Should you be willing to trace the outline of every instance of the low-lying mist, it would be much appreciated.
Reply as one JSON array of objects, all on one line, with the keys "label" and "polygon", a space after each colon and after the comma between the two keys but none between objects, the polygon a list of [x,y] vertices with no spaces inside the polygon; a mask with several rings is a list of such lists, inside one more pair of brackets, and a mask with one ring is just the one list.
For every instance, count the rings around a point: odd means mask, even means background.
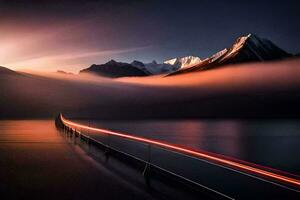
[{"label": "low-lying mist", "polygon": [[214,117],[299,117],[300,83],[300,59],[275,62],[234,65],[212,70],[175,76],[165,77],[160,76],[132,78],[108,79],[97,76],[65,75],[57,73],[32,73],[0,74],[0,118],[51,118],[62,112],[69,117],[111,119],[177,118]]}]

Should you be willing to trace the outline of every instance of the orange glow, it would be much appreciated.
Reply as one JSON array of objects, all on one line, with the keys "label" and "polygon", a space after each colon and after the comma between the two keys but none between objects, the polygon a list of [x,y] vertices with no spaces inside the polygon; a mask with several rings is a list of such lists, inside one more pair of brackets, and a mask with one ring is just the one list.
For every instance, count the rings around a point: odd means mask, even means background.
[{"label": "orange glow", "polygon": [[[250,166],[251,163],[247,163],[243,161],[245,163],[240,163],[235,159],[229,160],[231,159],[223,157],[220,155],[213,155],[208,152],[201,152],[194,150],[188,149],[184,147],[179,147],[181,146],[166,143],[155,140],[130,135],[122,133],[99,128],[95,128],[84,125],[67,120],[61,115],[61,119],[63,123],[71,127],[75,128],[79,128],[111,135],[136,141],[154,145],[168,149],[177,151],[178,152],[187,154],[205,160],[217,163],[224,166],[254,174],[258,176],[262,176],[268,178],[278,181],[282,183],[290,184],[295,186],[300,187],[300,180],[282,175],[262,169],[257,168],[258,165],[253,164],[253,166]],[[269,168],[271,170],[276,171],[278,170],[273,169]]]},{"label": "orange glow", "polygon": [[[89,66],[94,63],[102,63],[126,53],[135,52],[151,48],[153,47],[148,45],[125,47],[116,47],[112,48],[108,47],[100,47],[95,45],[88,37],[91,31],[85,26],[88,26],[88,22],[83,21],[77,22],[72,22],[61,20],[61,22],[53,24],[48,24],[44,26],[34,24],[1,24],[0,51],[0,66],[4,66],[16,70],[28,70],[48,72],[60,70],[71,71],[75,74],[82,69]],[[99,40],[104,37],[99,32]],[[76,32],[76,34],[69,34],[72,32]]]},{"label": "orange glow", "polygon": [[240,90],[245,91],[245,89],[258,87],[258,89],[267,88],[281,88],[299,85],[300,81],[299,80],[300,68],[298,68],[300,59],[296,59],[292,60],[288,60],[271,62],[253,63],[230,65],[216,69],[173,76],[162,78],[163,75],[140,77],[126,77],[117,79],[120,82],[138,84],[150,86],[185,88],[189,87],[192,88],[197,89],[201,88],[201,93],[215,93],[216,91],[233,90],[233,91]]}]

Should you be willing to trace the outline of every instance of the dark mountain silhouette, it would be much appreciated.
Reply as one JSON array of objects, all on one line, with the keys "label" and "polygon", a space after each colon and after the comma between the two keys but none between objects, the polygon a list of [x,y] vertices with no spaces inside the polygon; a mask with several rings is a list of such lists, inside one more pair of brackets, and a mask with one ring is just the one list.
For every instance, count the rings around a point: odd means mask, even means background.
[{"label": "dark mountain silhouette", "polygon": [[5,67],[0,66],[0,75],[22,75],[18,73]]},{"label": "dark mountain silhouette", "polygon": [[144,63],[140,61],[135,60],[130,64],[137,67],[141,67],[141,68],[145,67]]},{"label": "dark mountain silhouette", "polygon": [[57,70],[57,73],[67,75],[75,75],[73,73],[64,71],[62,70]]},{"label": "dark mountain silhouette", "polygon": [[135,60],[129,64],[131,64],[131,65],[143,71],[148,75],[152,75],[153,74],[149,71],[144,63],[140,61]]},{"label": "dark mountain silhouette", "polygon": [[246,36],[239,37],[231,47],[223,50],[204,60],[200,63],[196,65],[186,68],[177,71],[169,74],[168,76],[190,72],[205,70],[209,69],[228,64],[233,64],[249,62],[258,62],[265,61],[278,60],[286,58],[293,56],[275,45],[274,43],[269,40],[260,38],[254,34],[250,34]]},{"label": "dark mountain silhouette", "polygon": [[94,64],[88,68],[80,71],[81,75],[83,73],[90,73],[100,75],[106,77],[114,78],[123,77],[142,76],[147,76],[148,74],[144,71],[132,65],[127,63],[117,62],[113,60],[110,61],[104,64],[98,65]]}]

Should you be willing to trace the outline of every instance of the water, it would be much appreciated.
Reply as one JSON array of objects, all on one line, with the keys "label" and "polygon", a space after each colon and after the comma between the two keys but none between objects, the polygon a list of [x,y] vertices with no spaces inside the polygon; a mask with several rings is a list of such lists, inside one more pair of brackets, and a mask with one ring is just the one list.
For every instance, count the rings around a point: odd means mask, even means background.
[{"label": "water", "polygon": [[[119,177],[105,167],[95,162],[79,147],[74,145],[55,128],[54,120],[0,120],[0,189],[1,199],[44,199],[42,200],[65,199],[79,200],[84,199],[118,199],[121,195],[123,199],[151,199],[146,190],[139,189],[131,183]],[[133,178],[137,179],[141,175],[131,174]]]},{"label": "water", "polygon": [[99,127],[131,134],[159,140],[192,148],[220,154],[281,170],[300,175],[300,121],[298,120],[208,120],[191,120],[169,121],[80,121],[94,127]]},{"label": "water", "polygon": [[[103,194],[107,191],[114,191],[108,188],[108,179],[117,182],[117,178],[113,180],[110,172],[102,168],[98,170],[85,161],[90,159],[82,159],[83,153],[78,154],[77,150],[79,141],[70,141],[55,129],[54,120],[11,120],[9,121],[0,121],[0,173],[1,180],[0,188],[8,188],[8,193],[19,195],[29,194],[42,195],[50,188],[56,186],[53,194],[64,193],[65,188],[72,188],[69,193],[64,195],[74,197],[74,191],[84,190],[83,194],[90,195],[89,191],[91,186],[95,195],[99,193]],[[224,120],[204,120],[182,121],[80,121],[94,127],[100,127],[164,141],[170,143],[178,144],[188,147],[217,153],[271,167],[300,175],[300,161],[298,153],[300,149],[300,136],[299,132],[300,124],[298,120],[254,121]],[[282,199],[292,199],[299,194],[286,189],[248,176],[194,159],[153,147],[151,151],[151,162],[156,165],[237,199],[270,199],[275,196],[282,197]],[[115,140],[95,133],[89,132],[96,139],[102,139],[106,142],[110,142],[111,146],[119,148],[134,155],[143,154],[147,159],[148,146],[128,141]],[[29,193],[33,188],[38,188],[40,193]],[[89,156],[93,151],[93,147],[88,147]],[[109,168],[113,163],[111,157],[108,162]],[[52,177],[47,176],[51,170]],[[103,151],[98,154],[104,157]],[[14,184],[19,183],[17,188]],[[14,189],[19,188],[17,193]],[[42,191],[39,185],[43,186]],[[77,181],[73,181],[75,176]],[[103,189],[101,193],[99,187]],[[106,187],[102,188],[104,183]]]}]

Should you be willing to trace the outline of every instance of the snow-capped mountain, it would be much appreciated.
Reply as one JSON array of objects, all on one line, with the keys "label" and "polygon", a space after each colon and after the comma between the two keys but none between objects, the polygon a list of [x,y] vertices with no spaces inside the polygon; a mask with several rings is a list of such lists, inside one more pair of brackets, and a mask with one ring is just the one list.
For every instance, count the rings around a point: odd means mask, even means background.
[{"label": "snow-capped mountain", "polygon": [[196,56],[192,56],[180,57],[167,60],[162,63],[157,63],[155,60],[150,63],[145,63],[135,60],[131,63],[123,63],[112,60],[107,63],[99,65],[93,65],[90,67],[81,71],[82,72],[86,72],[99,74],[103,76],[112,77],[137,76],[143,76],[161,74],[167,74],[167,76],[172,75],[215,68],[223,65],[247,62],[254,62],[274,60],[283,59],[292,56],[292,55],[279,48],[269,40],[260,38],[253,34],[249,34],[238,38],[236,40],[230,48],[226,48],[203,60]]},{"label": "snow-capped mountain", "polygon": [[173,72],[177,70],[178,69],[177,66],[171,65],[172,64],[161,63],[157,63],[155,60],[150,63],[144,63],[135,60],[130,64],[144,71],[149,73],[150,74],[154,75],[159,74],[164,74]]},{"label": "snow-capped mountain", "polygon": [[269,40],[260,38],[253,34],[248,34],[247,36],[243,36],[238,38],[233,45],[229,48],[224,49],[199,63],[193,66],[183,68],[169,74],[170,75],[180,74],[189,72],[198,71],[204,70],[217,67],[223,65],[229,64],[233,64],[247,62],[254,62],[275,60],[287,58],[293,56],[278,47],[274,43]]},{"label": "snow-capped mountain", "polygon": [[154,60],[153,62],[149,63],[143,63],[139,61],[134,61],[130,64],[142,70],[151,74],[162,74],[171,73],[183,68],[188,67],[190,67],[198,64],[203,61],[198,57],[192,56],[185,56],[187,57],[176,58],[165,61],[162,63],[158,63]]},{"label": "snow-capped mountain", "polygon": [[187,57],[175,58],[168,60],[164,61],[165,64],[169,64],[174,66],[178,69],[180,69],[196,65],[202,62],[201,58],[194,56],[185,56]]},{"label": "snow-capped mountain", "polygon": [[228,53],[220,60],[218,61],[224,64],[229,63],[227,64],[255,61],[264,61],[281,59],[292,56],[288,53],[278,47],[272,42],[269,40],[260,38],[257,36],[253,34],[248,34],[250,35],[240,37],[238,38],[231,48],[228,49]]}]

